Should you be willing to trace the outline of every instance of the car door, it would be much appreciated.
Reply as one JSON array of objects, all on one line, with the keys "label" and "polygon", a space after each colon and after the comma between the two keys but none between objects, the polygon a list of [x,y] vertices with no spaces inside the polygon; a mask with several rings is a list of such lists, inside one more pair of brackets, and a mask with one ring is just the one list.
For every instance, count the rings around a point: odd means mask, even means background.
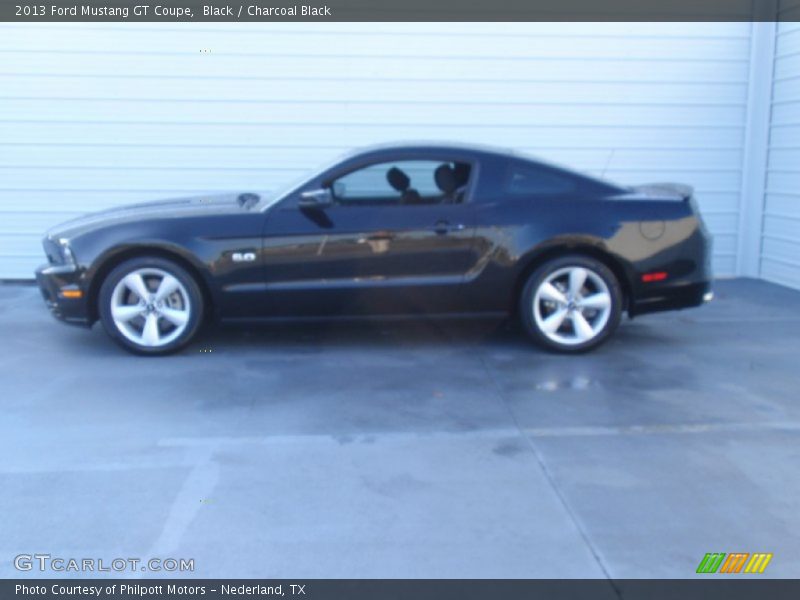
[{"label": "car door", "polygon": [[[474,206],[468,201],[469,182],[465,183],[460,193],[448,196],[436,185],[435,173],[441,166],[455,164],[440,160],[381,160],[355,169],[329,175],[321,190],[315,191],[328,199],[317,206],[303,206],[302,196],[320,184],[315,182],[285,200],[270,211],[265,224],[262,253],[264,258],[265,312],[274,315],[323,315],[396,314],[461,311],[465,309],[461,293],[465,275],[476,263]],[[399,171],[407,181],[394,177],[392,184],[390,175]]]}]

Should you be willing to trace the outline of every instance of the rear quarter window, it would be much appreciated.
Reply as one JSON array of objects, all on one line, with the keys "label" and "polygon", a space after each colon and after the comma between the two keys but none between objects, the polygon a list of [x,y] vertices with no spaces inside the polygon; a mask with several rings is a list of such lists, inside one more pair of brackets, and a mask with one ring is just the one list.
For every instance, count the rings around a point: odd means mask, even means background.
[{"label": "rear quarter window", "polygon": [[577,185],[574,179],[547,168],[524,164],[512,164],[508,169],[503,186],[505,194],[516,196],[549,196],[570,194],[577,190]]}]

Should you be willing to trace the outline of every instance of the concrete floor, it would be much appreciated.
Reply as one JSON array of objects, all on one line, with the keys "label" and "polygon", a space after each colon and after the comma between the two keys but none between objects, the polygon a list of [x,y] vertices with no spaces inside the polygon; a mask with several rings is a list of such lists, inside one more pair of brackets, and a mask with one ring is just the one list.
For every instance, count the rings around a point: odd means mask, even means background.
[{"label": "concrete floor", "polygon": [[97,326],[91,332],[55,323],[33,287],[0,285],[0,388],[3,407],[0,426],[0,577],[16,576],[11,559],[21,552],[68,557],[194,557],[197,577],[691,577],[705,552],[773,552],[765,577],[800,577],[800,530],[800,293],[758,281],[719,281],[715,303],[695,310],[625,321],[614,340],[593,354],[576,357],[552,356],[531,346],[521,333],[491,322],[420,322],[239,327],[212,331],[181,355],[160,359],[132,357],[111,343]]}]

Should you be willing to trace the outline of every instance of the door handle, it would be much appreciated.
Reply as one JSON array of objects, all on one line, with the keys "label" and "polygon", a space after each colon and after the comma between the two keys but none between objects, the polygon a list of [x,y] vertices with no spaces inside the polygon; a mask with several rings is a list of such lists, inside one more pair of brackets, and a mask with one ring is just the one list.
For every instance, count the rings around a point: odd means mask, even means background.
[{"label": "door handle", "polygon": [[447,221],[439,221],[433,226],[433,230],[436,234],[443,235],[452,232],[461,231],[465,229],[465,225],[460,223],[456,224],[452,224]]}]

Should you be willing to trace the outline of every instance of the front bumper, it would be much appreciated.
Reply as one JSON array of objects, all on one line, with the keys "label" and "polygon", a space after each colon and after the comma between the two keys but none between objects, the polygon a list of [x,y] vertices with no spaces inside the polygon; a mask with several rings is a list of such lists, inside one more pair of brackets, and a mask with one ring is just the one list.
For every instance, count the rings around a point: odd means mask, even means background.
[{"label": "front bumper", "polygon": [[[70,324],[89,327],[92,323],[89,313],[86,290],[83,290],[80,273],[75,267],[67,266],[42,265],[36,272],[36,279],[45,303],[52,314],[58,319]],[[65,293],[70,294],[74,295],[80,291],[81,297],[65,297]]]}]

